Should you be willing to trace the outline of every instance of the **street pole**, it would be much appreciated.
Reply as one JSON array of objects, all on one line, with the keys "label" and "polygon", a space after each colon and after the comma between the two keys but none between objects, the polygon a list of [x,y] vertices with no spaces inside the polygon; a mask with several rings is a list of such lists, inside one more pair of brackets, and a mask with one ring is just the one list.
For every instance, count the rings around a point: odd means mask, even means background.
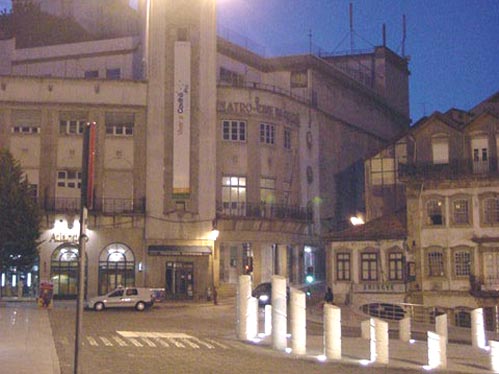
[{"label": "street pole", "polygon": [[85,125],[84,131],[82,153],[82,171],[81,194],[80,234],[79,237],[79,265],[78,288],[77,307],[75,337],[74,368],[74,374],[78,374],[79,370],[79,361],[81,342],[81,335],[83,323],[83,316],[85,292],[85,267],[86,257],[85,252],[88,239],[86,231],[88,212],[88,208],[93,206],[93,187],[95,144],[95,122],[90,122]]}]

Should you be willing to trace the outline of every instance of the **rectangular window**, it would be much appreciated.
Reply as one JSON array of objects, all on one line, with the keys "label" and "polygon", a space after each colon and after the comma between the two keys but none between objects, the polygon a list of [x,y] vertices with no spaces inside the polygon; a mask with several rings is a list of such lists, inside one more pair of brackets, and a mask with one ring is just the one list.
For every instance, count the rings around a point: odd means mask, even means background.
[{"label": "rectangular window", "polygon": [[275,202],[275,179],[267,178],[261,178],[260,181],[260,190],[261,202],[268,204],[274,204]]},{"label": "rectangular window", "polygon": [[84,77],[85,79],[89,79],[98,78],[99,74],[98,70],[89,70],[84,72]]},{"label": "rectangular window", "polygon": [[389,279],[391,280],[398,281],[402,281],[403,279],[403,254],[401,253],[390,253],[388,258],[389,264]]},{"label": "rectangular window", "polygon": [[20,126],[15,126],[11,128],[12,133],[19,134],[39,134],[40,132],[40,127],[34,126],[22,125]]},{"label": "rectangular window", "polygon": [[471,271],[471,257],[469,252],[455,252],[454,256],[455,266],[455,276],[461,276],[466,277],[470,275]]},{"label": "rectangular window", "polygon": [[284,148],[289,149],[291,149],[291,129],[289,128],[284,128]]},{"label": "rectangular window", "polygon": [[491,224],[489,225],[498,224],[499,222],[499,198],[487,198],[489,199],[484,200],[484,216],[485,224]]},{"label": "rectangular window", "polygon": [[245,216],[246,210],[246,177],[230,176],[223,176],[222,179],[222,205],[224,214],[240,216]]},{"label": "rectangular window", "polygon": [[80,120],[77,119],[73,120],[60,120],[59,123],[59,133],[62,135],[66,134],[69,135],[79,135],[83,134],[84,130],[84,127],[87,121],[85,120]]},{"label": "rectangular window", "polygon": [[81,187],[81,172],[72,170],[59,170],[57,173],[57,186],[60,187],[75,188],[80,189]]},{"label": "rectangular window", "polygon": [[336,277],[338,281],[350,281],[350,254],[348,253],[337,253],[336,258]]},{"label": "rectangular window", "polygon": [[261,124],[260,125],[260,141],[261,143],[270,144],[275,144],[275,126],[271,124],[267,124],[263,123]]},{"label": "rectangular window", "polygon": [[361,281],[376,281],[378,278],[378,258],[376,253],[361,253]]},{"label": "rectangular window", "polygon": [[449,147],[448,140],[444,139],[437,139],[439,140],[433,142],[432,145],[433,163],[436,164],[448,164],[449,160]]},{"label": "rectangular window", "polygon": [[433,200],[429,200],[426,205],[427,209],[427,224],[430,225],[440,226],[444,224],[443,207],[443,203],[439,200],[435,199]]},{"label": "rectangular window", "polygon": [[246,121],[228,120],[224,120],[222,123],[222,136],[223,140],[232,141],[238,141],[242,142],[246,141]]},{"label": "rectangular window", "polygon": [[119,80],[121,77],[121,69],[119,68],[114,68],[110,69],[106,69],[106,79],[115,80]]},{"label": "rectangular window", "polygon": [[378,157],[370,160],[371,166],[371,181],[372,185],[387,185],[395,183],[395,158],[388,158]]},{"label": "rectangular window", "polygon": [[107,135],[124,136],[132,136],[134,131],[134,127],[135,117],[134,113],[108,112],[105,115],[105,121],[106,133]]},{"label": "rectangular window", "polygon": [[454,224],[469,224],[469,212],[468,201],[463,199],[459,199],[461,200],[454,200],[453,203],[453,218]]},{"label": "rectangular window", "polygon": [[431,252],[429,253],[428,254],[428,276],[433,277],[437,277],[444,276],[444,272],[443,253],[441,252]]}]

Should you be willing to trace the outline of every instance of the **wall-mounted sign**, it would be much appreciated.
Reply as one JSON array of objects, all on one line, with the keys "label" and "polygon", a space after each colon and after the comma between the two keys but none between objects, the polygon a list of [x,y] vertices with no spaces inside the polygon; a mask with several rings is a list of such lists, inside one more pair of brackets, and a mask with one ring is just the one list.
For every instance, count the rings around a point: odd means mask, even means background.
[{"label": "wall-mounted sign", "polygon": [[173,195],[180,194],[184,195],[190,193],[190,114],[191,110],[190,105],[191,75],[191,49],[190,42],[178,42],[175,43],[174,54],[174,84],[173,143]]},{"label": "wall-mounted sign", "polygon": [[49,242],[64,243],[78,243],[79,234],[71,234],[53,233],[50,239],[49,238]]},{"label": "wall-mounted sign", "polygon": [[284,109],[275,107],[275,106],[263,104],[260,101],[259,97],[255,97],[254,102],[235,102],[217,101],[217,112],[222,113],[233,114],[262,115],[275,120],[283,120],[290,124],[299,125],[300,121],[299,114],[290,112]]}]

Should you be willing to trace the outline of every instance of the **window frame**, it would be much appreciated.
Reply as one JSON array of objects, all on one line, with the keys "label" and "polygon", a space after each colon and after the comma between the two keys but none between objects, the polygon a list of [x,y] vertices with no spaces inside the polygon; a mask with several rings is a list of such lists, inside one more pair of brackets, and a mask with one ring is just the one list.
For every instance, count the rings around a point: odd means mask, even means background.
[{"label": "window frame", "polygon": [[[499,194],[493,193],[487,193],[479,196],[480,206],[480,222],[481,226],[490,227],[499,226]],[[495,205],[495,207],[488,207],[487,203],[495,200],[495,203],[489,205]],[[489,211],[491,208],[492,212]]]},{"label": "window frame", "polygon": [[261,124],[260,122],[259,135],[260,143],[263,144],[271,145],[275,145],[276,137],[276,127],[274,124],[270,123],[262,122]]},{"label": "window frame", "polygon": [[[248,185],[246,176],[238,175],[223,175],[221,182],[221,195],[222,209],[224,213],[231,215],[246,215],[247,193]],[[228,191],[229,200],[225,199],[226,195],[225,191]],[[244,195],[244,199],[240,199],[242,195]],[[235,198],[237,195],[237,199],[232,199],[233,195]],[[237,180],[236,184],[232,183]],[[230,183],[225,183],[226,180]],[[244,194],[241,193],[244,189]]]},{"label": "window frame", "polygon": [[429,278],[441,278],[446,277],[447,272],[446,269],[446,259],[445,252],[444,248],[440,247],[431,247],[426,249],[425,254],[426,276]]},{"label": "window frame", "polygon": [[[360,282],[377,282],[379,279],[379,253],[375,251],[369,250],[368,251],[364,251],[360,253]],[[364,269],[364,265],[367,265],[367,269]],[[374,268],[372,267],[374,263]]]},{"label": "window frame", "polygon": [[[335,265],[336,275],[336,280],[342,282],[347,282],[351,281],[351,268],[352,264],[351,257],[351,253],[347,251],[341,251],[336,253],[336,261]],[[343,257],[345,258],[340,258],[340,256]]]},{"label": "window frame", "polygon": [[[473,263],[474,265],[473,256],[473,249],[470,247],[461,246],[457,247],[451,248],[452,262],[452,277],[455,279],[468,279],[473,272]],[[467,264],[462,262],[463,261],[458,261],[457,256],[461,254],[467,254],[468,259]],[[458,266],[466,271],[458,271]]]},{"label": "window frame", "polygon": [[[404,281],[404,264],[405,260],[403,251],[399,250],[395,250],[388,252],[387,258],[388,266],[388,279],[391,281],[400,282]],[[399,258],[392,258],[396,255]],[[392,270],[392,264],[394,264],[394,268]]]},{"label": "window frame", "polygon": [[[82,174],[81,170],[67,169],[58,169],[56,173],[56,184],[57,188],[62,188],[81,189],[82,178]],[[74,178],[69,175],[74,175]]]},{"label": "window frame", "polygon": [[[430,228],[442,228],[446,227],[446,201],[444,197],[440,196],[429,196],[424,199],[424,207],[425,223],[425,227]],[[433,216],[437,217],[437,214],[432,214],[435,212],[429,210],[429,204],[435,202],[435,206],[440,206],[440,211],[441,223],[439,224],[434,222]]]},{"label": "window frame", "polygon": [[[59,135],[83,135],[85,127],[85,126],[88,121],[83,119],[73,119],[69,120],[59,120]],[[75,131],[71,131],[73,127]],[[61,131],[63,130],[64,127],[66,131]]]},{"label": "window frame", "polygon": [[[472,200],[470,196],[461,194],[450,197],[450,208],[451,226],[458,227],[470,226],[472,223],[472,215],[473,209],[472,204]],[[465,208],[461,207],[465,206]],[[460,211],[456,209],[462,210]]]},{"label": "window frame", "polygon": [[222,120],[222,140],[229,142],[238,142],[243,143],[247,142],[247,122],[243,120]]},{"label": "window frame", "polygon": [[284,127],[283,134],[283,145],[285,149],[291,150],[292,148],[292,132],[291,128],[287,127]]}]

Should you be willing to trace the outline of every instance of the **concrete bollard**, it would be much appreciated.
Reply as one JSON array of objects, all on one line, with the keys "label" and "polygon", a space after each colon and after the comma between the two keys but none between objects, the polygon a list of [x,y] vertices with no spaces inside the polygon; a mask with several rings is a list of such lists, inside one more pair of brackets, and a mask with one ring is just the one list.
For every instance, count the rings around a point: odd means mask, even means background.
[{"label": "concrete bollard", "polygon": [[471,327],[472,341],[472,346],[477,348],[484,349],[487,347],[485,331],[485,326],[484,322],[483,309],[481,308],[477,308],[472,311],[471,314],[472,323]]},{"label": "concrete bollard", "polygon": [[272,306],[270,305],[265,305],[264,312],[264,332],[265,336],[270,336],[272,331]]},{"label": "concrete bollard", "polygon": [[296,354],[301,355],[306,353],[306,297],[305,293],[297,289],[291,288],[290,301],[290,312],[291,320],[292,352]]},{"label": "concrete bollard", "polygon": [[447,342],[448,340],[448,327],[447,314],[444,314],[436,316],[435,322],[436,326],[436,332],[439,336],[444,337]]},{"label": "concrete bollard", "polygon": [[287,347],[286,333],[287,335],[287,305],[286,278],[275,274],[272,278],[272,344],[274,349],[279,350],[285,350]]},{"label": "concrete bollard", "polygon": [[333,359],[338,360],[342,358],[341,333],[341,308],[334,305],[328,304],[324,304],[324,335],[325,355],[327,359]]},{"label": "concrete bollard", "polygon": [[402,319],[399,322],[399,340],[406,343],[410,342],[411,338],[411,317],[407,317]]},{"label": "concrete bollard", "polygon": [[[371,361],[382,364],[388,364],[389,360],[389,349],[388,322],[383,321],[379,319],[374,319],[374,329],[371,325],[371,334],[374,330],[374,335],[375,336],[371,335],[371,349],[374,347],[374,352],[371,350]],[[372,343],[374,340],[374,344]]]},{"label": "concrete bollard", "polygon": [[240,275],[239,279],[237,297],[237,335],[240,340],[246,340],[248,335],[248,314],[249,306],[248,304],[251,297],[251,277],[248,275]]},{"label": "concrete bollard", "polygon": [[248,306],[246,318],[247,319],[246,326],[246,340],[252,340],[256,338],[258,334],[258,299],[254,297],[250,297],[248,300]]},{"label": "concrete bollard", "polygon": [[[362,339],[364,339],[369,340],[371,336],[370,330],[371,328],[371,324],[372,318],[371,319],[362,321],[361,324],[361,335]],[[373,322],[372,322],[373,325],[375,323]]]},{"label": "concrete bollard", "polygon": [[491,370],[495,373],[499,373],[499,342],[497,341],[491,341],[493,340],[489,341],[490,349]]},{"label": "concrete bollard", "polygon": [[428,368],[433,369],[437,368],[442,369],[447,369],[447,341],[446,337],[440,335],[434,332],[429,331],[427,332],[428,348]]}]

